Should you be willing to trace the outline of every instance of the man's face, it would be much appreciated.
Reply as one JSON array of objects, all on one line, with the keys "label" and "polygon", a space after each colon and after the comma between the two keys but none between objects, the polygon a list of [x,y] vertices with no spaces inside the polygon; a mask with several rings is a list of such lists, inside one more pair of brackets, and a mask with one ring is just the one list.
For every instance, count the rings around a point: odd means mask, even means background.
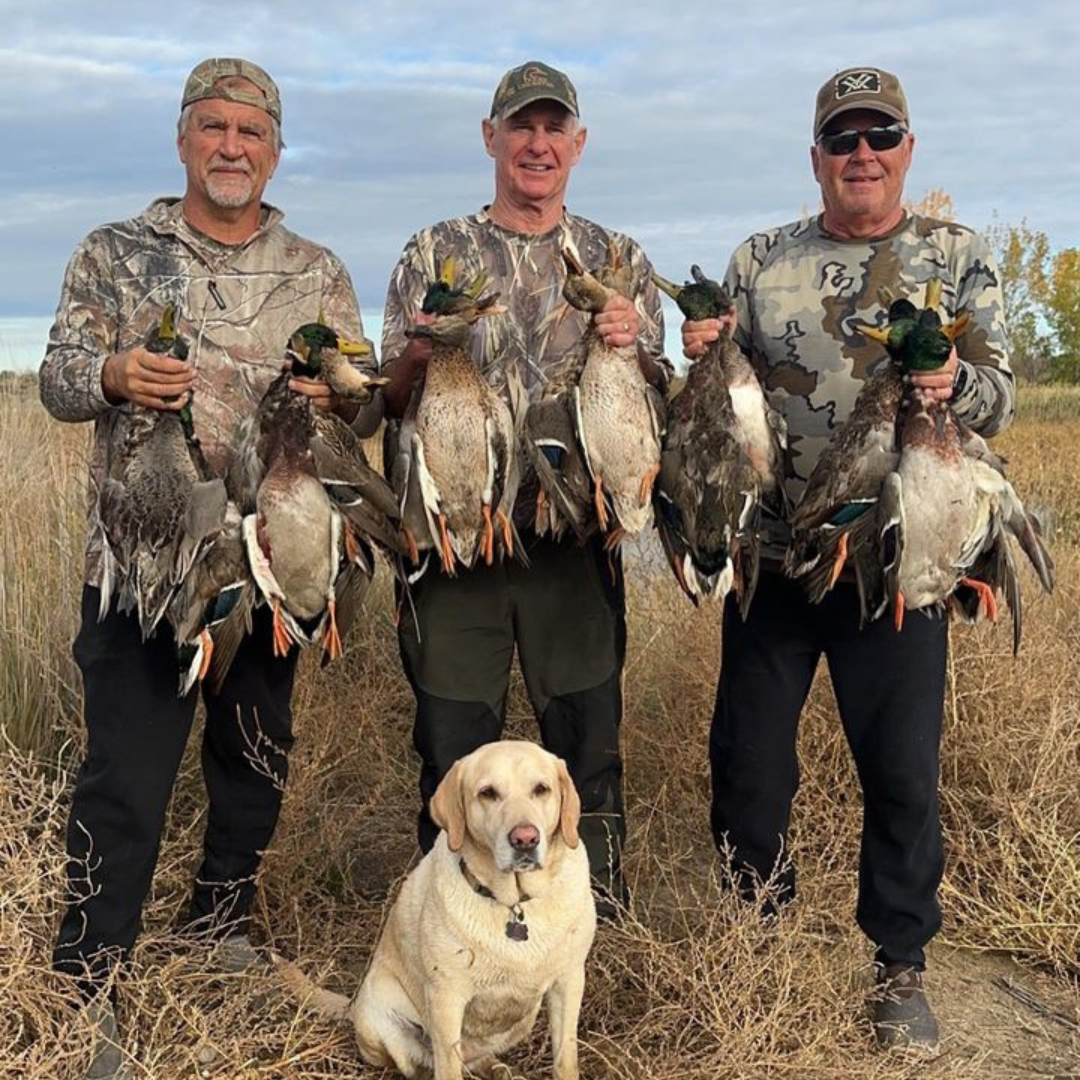
[{"label": "man's face", "polygon": [[200,199],[219,208],[236,209],[259,203],[266,186],[277,165],[278,157],[271,117],[264,111],[254,106],[220,99],[207,99],[193,103],[185,131],[177,140],[179,155],[186,168],[188,197]]},{"label": "man's face", "polygon": [[586,130],[578,125],[574,116],[564,107],[553,101],[539,101],[527,106],[495,125],[485,119],[483,129],[486,150],[496,161],[496,194],[517,204],[542,203],[563,199],[571,170],[579,159],[586,140]]},{"label": "man's face", "polygon": [[[833,156],[826,153],[818,142],[811,149],[814,174],[820,186],[827,226],[853,230],[863,235],[878,225],[888,229],[902,214],[901,204],[904,181],[911,162],[915,136],[907,133],[897,148],[874,152],[863,137],[851,154]],[[835,118],[824,130],[829,134],[853,130],[864,131],[871,127],[895,123],[891,118],[871,110],[852,110]]]}]

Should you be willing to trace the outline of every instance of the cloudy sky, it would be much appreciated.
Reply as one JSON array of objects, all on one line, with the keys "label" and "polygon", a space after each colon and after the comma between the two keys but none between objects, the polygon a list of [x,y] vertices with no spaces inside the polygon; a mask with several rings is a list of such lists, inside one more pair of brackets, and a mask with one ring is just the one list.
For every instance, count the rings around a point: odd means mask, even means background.
[{"label": "cloudy sky", "polygon": [[905,85],[918,142],[906,193],[916,200],[935,187],[952,194],[960,221],[984,229],[996,218],[1046,231],[1054,248],[1080,246],[1080,96],[1077,92],[1080,20],[1066,2],[1033,0],[1017,5],[909,0],[905,4],[835,0],[730,5],[704,0],[668,4],[621,0],[502,0],[367,0],[187,1],[177,6],[126,1],[0,0],[0,368],[37,365],[67,259],[80,238],[98,224],[137,213],[159,194],[180,194],[183,177],[173,145],[180,92],[189,68],[208,55],[242,55],[266,66],[282,87],[287,151],[266,196],[286,211],[289,226],[332,247],[348,264],[372,334],[391,268],[410,233],[435,220],[476,209],[492,196],[492,170],[478,131],[501,73],[526,59],[543,59],[568,71],[577,86],[590,140],[569,189],[571,209],[636,237],[665,276],[682,277],[692,261],[720,274],[733,246],[754,230],[794,218],[818,205],[807,154],[814,94],[823,80],[842,66],[874,64],[896,71]]}]

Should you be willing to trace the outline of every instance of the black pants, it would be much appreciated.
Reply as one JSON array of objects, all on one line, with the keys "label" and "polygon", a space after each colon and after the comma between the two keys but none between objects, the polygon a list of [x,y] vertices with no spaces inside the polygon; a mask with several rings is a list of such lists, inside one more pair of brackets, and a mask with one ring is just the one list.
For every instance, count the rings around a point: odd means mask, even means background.
[{"label": "black pants", "polygon": [[625,650],[625,611],[621,564],[594,542],[582,547],[572,540],[557,543],[528,534],[526,544],[530,565],[526,568],[510,560],[490,567],[482,565],[451,578],[431,567],[403,606],[398,635],[404,666],[417,700],[413,742],[421,758],[418,834],[422,851],[431,849],[438,832],[427,810],[437,785],[457,759],[502,735],[514,644],[545,748],[565,759],[582,801],[581,832],[595,880],[621,897],[621,848],[625,837],[619,728],[623,711],[621,679]]},{"label": "black pants", "polygon": [[[843,728],[854,758],[865,801],[859,869],[858,924],[878,948],[879,961],[924,966],[924,947],[941,926],[936,894],[944,866],[938,803],[939,756],[947,648],[947,624],[943,618],[909,612],[899,634],[888,615],[861,629],[855,586],[840,584],[819,606],[808,603],[800,586],[772,573],[762,575],[745,625],[730,597],[724,612],[721,672],[710,739],[713,796],[711,826],[717,846],[730,845],[736,884],[752,896],[755,880],[767,878],[783,863],[791,806],[799,782],[796,742],[798,720],[822,652],[827,659]],[[795,873],[789,864],[779,874],[780,901],[794,895]]]},{"label": "black pants", "polygon": [[[112,611],[98,623],[99,590],[87,587],[82,598],[82,623],[73,649],[84,683],[87,753],[77,777],[67,832],[68,902],[54,954],[55,967],[80,977],[84,991],[89,995],[134,943],[156,863],[167,806],[192,724],[197,695],[177,698],[178,670],[173,634],[165,625],[144,643],[136,618]],[[244,927],[254,894],[256,871],[277,823],[292,741],[290,704],[297,652],[281,660],[272,655],[269,611],[257,611],[252,635],[242,645],[218,696],[205,693],[207,714],[201,760],[210,803],[202,864],[198,872],[190,908],[190,921],[210,932]]]}]

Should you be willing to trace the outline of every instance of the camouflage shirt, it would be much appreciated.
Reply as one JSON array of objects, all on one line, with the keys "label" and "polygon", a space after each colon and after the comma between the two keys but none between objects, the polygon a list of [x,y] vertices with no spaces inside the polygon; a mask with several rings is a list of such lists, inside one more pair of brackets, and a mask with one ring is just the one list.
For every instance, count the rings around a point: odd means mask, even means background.
[{"label": "camouflage shirt", "polygon": [[868,374],[887,361],[883,346],[858,332],[858,323],[884,325],[886,312],[879,295],[881,288],[923,305],[926,283],[933,278],[942,279],[942,318],[949,323],[961,310],[970,313],[970,322],[956,342],[966,384],[951,402],[960,419],[987,437],[1006,428],[1014,412],[1014,380],[1009,368],[1000,279],[991,251],[983,239],[963,226],[908,214],[890,235],[870,240],[842,240],[825,233],[818,219],[793,223],[752,236],[734,251],[725,280],[733,295],[738,323],[735,339],[751,360],[771,403],[786,419],[789,443],[787,491],[794,503],[834,431],[847,417]]},{"label": "camouflage shirt", "polygon": [[[137,218],[100,227],[84,240],[70,260],[40,376],[40,395],[47,410],[60,421],[95,421],[90,471],[91,526],[87,543],[86,582],[100,584],[100,541],[93,516],[96,491],[107,472],[110,453],[121,444],[131,406],[108,403],[100,379],[107,356],[143,344],[168,303],[177,305],[179,331],[190,343],[189,361],[197,368],[193,402],[194,422],[211,467],[222,475],[228,468],[241,420],[253,410],[273,378],[280,372],[287,338],[296,327],[324,315],[326,322],[348,338],[362,338],[360,314],[347,270],[332,252],[283,228],[281,211],[264,204],[262,225],[252,237],[240,245],[224,245],[193,229],[184,219],[179,199],[158,199]],[[378,398],[353,424],[364,433],[376,427],[382,409]]]},{"label": "camouflage shirt", "polygon": [[663,316],[658,292],[650,277],[652,269],[640,246],[626,236],[606,230],[588,220],[566,213],[554,230],[538,235],[515,232],[497,226],[484,211],[439,223],[411,237],[391,277],[385,312],[382,354],[387,361],[400,355],[407,345],[406,330],[412,327],[425,293],[447,255],[456,257],[458,283],[470,281],[482,270],[488,272],[488,290],[498,290],[506,314],[479,320],[472,332],[472,353],[488,381],[505,395],[512,409],[520,413],[519,387],[527,399],[539,398],[551,370],[578,345],[588,325],[588,315],[571,307],[561,294],[566,276],[561,250],[569,247],[589,271],[607,264],[609,241],[616,246],[624,263],[633,269],[635,303],[640,320],[639,350],[662,366],[664,383],[671,368],[663,355]]}]

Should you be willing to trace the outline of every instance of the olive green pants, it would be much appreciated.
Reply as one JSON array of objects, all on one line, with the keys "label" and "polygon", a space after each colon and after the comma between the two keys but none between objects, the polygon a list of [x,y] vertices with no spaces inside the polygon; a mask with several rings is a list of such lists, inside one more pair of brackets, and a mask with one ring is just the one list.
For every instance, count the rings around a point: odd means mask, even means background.
[{"label": "olive green pants", "polygon": [[619,729],[622,713],[621,673],[625,654],[625,606],[621,564],[594,541],[581,547],[574,539],[558,543],[529,534],[524,537],[529,567],[510,560],[448,576],[432,565],[402,604],[399,640],[404,667],[417,699],[413,742],[421,758],[419,834],[421,849],[430,850],[438,831],[427,810],[437,785],[455,761],[485,743],[499,739],[503,731],[508,687],[515,646],[544,747],[565,759],[582,801],[581,833],[596,882],[620,899],[623,895],[620,852],[625,835]]}]

